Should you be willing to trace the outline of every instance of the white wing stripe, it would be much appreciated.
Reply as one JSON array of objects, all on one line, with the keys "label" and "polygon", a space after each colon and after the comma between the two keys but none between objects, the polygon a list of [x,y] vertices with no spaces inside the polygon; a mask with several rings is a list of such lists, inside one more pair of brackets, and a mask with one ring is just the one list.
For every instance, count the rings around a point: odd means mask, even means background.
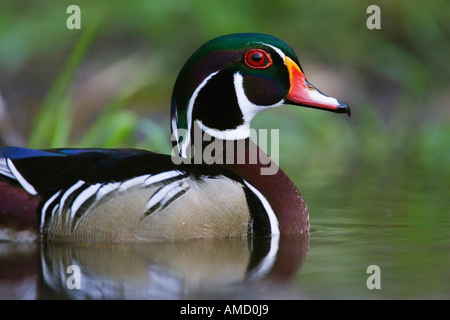
[{"label": "white wing stripe", "polygon": [[7,159],[5,158],[1,158],[0,161],[0,175],[2,175],[12,179],[16,180],[16,177],[12,174],[10,169],[9,168],[7,164]]},{"label": "white wing stripe", "polygon": [[16,168],[11,159],[7,158],[6,161],[10,171],[12,174],[26,191],[32,195],[37,195],[37,191],[35,189],[19,172]]},{"label": "white wing stripe", "polygon": [[61,192],[61,190],[60,190],[57,192],[50,198],[45,203],[41,211],[41,220],[40,227],[42,232],[43,226],[44,228],[45,218],[47,213],[45,212],[49,209],[48,208],[59,195]]},{"label": "white wing stripe", "polygon": [[60,218],[61,216],[62,218],[62,213],[64,206],[65,202],[70,195],[75,191],[85,184],[85,182],[81,180],[79,180],[79,181],[70,187],[63,195],[60,201],[58,214]]},{"label": "white wing stripe", "polygon": [[111,183],[103,185],[98,189],[96,197],[96,201],[100,200],[101,199],[108,194],[116,190],[120,187],[121,183],[119,182],[114,182],[116,183]]},{"label": "white wing stripe", "polygon": [[102,185],[98,183],[88,187],[88,188],[82,191],[75,199],[72,204],[71,209],[71,214],[70,212],[71,219],[73,219],[76,213],[83,204],[91,197],[97,192]]},{"label": "white wing stripe", "polygon": [[171,171],[164,172],[151,176],[149,176],[145,181],[144,186],[146,186],[159,182],[173,178],[177,176],[183,175],[183,172],[177,170],[173,170]]},{"label": "white wing stripe", "polygon": [[121,184],[119,188],[119,192],[126,190],[132,187],[143,183],[150,175],[143,175],[141,176],[135,177],[131,179],[125,181]]},{"label": "white wing stripe", "polygon": [[169,201],[176,195],[181,192],[182,192],[187,189],[187,186],[183,187],[179,182],[174,182],[172,183],[167,185],[163,187],[155,193],[153,194],[149,200],[146,205],[146,210],[148,210],[154,207],[158,204],[159,204],[158,208],[159,206],[163,206]]}]

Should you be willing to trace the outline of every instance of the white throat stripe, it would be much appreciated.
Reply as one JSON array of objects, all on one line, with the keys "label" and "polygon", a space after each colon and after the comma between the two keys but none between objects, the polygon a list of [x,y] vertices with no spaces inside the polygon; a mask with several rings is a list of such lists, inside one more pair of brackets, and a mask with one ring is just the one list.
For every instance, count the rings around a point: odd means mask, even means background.
[{"label": "white throat stripe", "polygon": [[219,71],[217,71],[212,73],[207,77],[206,77],[196,89],[191,97],[189,101],[187,113],[187,135],[185,139],[182,143],[181,154],[182,157],[187,157],[187,149],[189,146],[190,142],[190,138],[192,127],[192,117],[193,109],[195,102],[196,99],[198,95],[201,90],[212,77],[216,75]]}]

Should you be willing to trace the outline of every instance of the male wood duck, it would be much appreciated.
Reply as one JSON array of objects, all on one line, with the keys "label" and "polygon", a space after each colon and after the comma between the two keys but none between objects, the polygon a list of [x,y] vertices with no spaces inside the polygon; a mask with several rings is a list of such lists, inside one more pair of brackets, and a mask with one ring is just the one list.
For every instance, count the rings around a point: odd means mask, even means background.
[{"label": "male wood duck", "polygon": [[[46,240],[90,242],[129,242],[179,240],[198,238],[247,237],[309,233],[309,214],[302,196],[293,182],[269,157],[250,140],[250,121],[260,111],[289,104],[350,114],[350,109],[345,103],[323,94],[307,81],[294,52],[286,43],[270,35],[249,33],[222,36],[209,41],[198,49],[188,60],[178,75],[172,96],[171,123],[174,151],[171,156],[133,149],[60,149],[40,150],[15,147],[0,147],[0,230],[11,235],[13,231],[39,235]],[[214,161],[190,161],[203,152],[212,155]],[[269,167],[272,174],[262,174],[262,170]],[[208,150],[214,143],[214,151]]]}]

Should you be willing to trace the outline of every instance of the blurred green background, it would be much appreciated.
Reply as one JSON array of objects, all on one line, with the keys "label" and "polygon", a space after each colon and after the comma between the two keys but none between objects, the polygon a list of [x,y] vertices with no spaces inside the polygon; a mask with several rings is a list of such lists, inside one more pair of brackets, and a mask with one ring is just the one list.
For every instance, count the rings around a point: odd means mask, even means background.
[{"label": "blurred green background", "polygon": [[[450,178],[450,63],[450,40],[449,2],[445,0],[422,1],[255,1],[230,0],[226,1],[175,0],[118,1],[22,1],[2,0],[0,14],[0,92],[2,99],[1,116],[0,145],[24,145],[41,148],[54,147],[138,147],[166,153],[170,152],[169,114],[171,90],[178,71],[191,53],[207,40],[219,35],[236,32],[259,32],[272,34],[284,40],[294,48],[309,80],[325,93],[348,103],[352,108],[352,117],[293,107],[267,111],[257,116],[252,124],[256,128],[280,128],[280,164],[294,180],[347,179],[376,171],[378,177],[400,175],[427,181],[429,186],[447,185]],[[76,3],[81,9],[81,30],[70,30],[66,27],[67,7]],[[369,15],[366,10],[370,4],[378,4],[381,10],[381,30],[370,30],[365,26]]]}]

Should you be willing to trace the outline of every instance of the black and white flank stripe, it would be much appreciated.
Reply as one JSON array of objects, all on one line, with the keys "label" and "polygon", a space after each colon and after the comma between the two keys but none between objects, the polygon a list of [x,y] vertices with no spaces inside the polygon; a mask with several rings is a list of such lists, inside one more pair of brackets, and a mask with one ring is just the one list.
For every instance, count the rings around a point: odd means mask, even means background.
[{"label": "black and white flank stripe", "polygon": [[58,220],[69,225],[72,233],[76,228],[78,223],[89,211],[92,206],[97,203],[103,198],[114,193],[123,193],[135,187],[142,188],[150,188],[159,182],[163,186],[149,198],[146,207],[147,214],[155,210],[164,208],[187,190],[187,186],[181,187],[180,179],[186,177],[186,173],[177,170],[173,170],[153,175],[144,175],[132,178],[122,182],[88,184],[84,181],[80,180],[66,190],[61,190],[52,195],[43,205],[41,211],[41,222],[40,227],[42,231],[46,230],[51,221]]}]

